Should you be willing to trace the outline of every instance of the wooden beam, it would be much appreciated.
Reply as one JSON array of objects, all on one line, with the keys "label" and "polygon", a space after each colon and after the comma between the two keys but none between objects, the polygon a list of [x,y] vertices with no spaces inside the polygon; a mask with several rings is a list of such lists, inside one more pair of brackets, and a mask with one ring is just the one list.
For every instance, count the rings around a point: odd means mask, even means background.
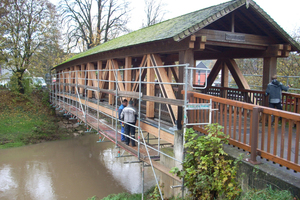
[{"label": "wooden beam", "polygon": [[276,70],[277,66],[277,58],[275,57],[266,57],[268,58],[264,58],[263,65],[263,75],[262,90],[266,90],[267,86],[271,80],[271,77],[276,74],[277,74]]},{"label": "wooden beam", "polygon": [[119,58],[123,59],[129,56],[133,57],[137,57],[153,53],[176,53],[180,51],[189,49],[189,47],[190,37],[189,37],[179,42],[175,42],[173,38],[160,41],[137,45],[123,48],[95,54],[78,59],[68,62],[57,67],[57,70],[82,63],[93,62],[97,62],[101,57],[101,60],[105,60],[114,58],[115,59]]},{"label": "wooden beam", "polygon": [[212,85],[219,73],[222,68],[223,64],[223,60],[222,59],[218,59],[214,65],[212,69],[207,78],[207,87],[211,87]]},{"label": "wooden beam", "polygon": [[[166,98],[176,99],[172,86],[169,84],[160,84],[161,92],[162,92],[162,96]],[[162,82],[166,83],[167,82],[171,82],[168,77],[166,72],[165,68],[154,68],[155,73],[158,80],[158,82]],[[169,112],[171,116],[171,119],[174,125],[175,125],[175,121],[177,118],[177,111],[178,107],[174,105],[171,105],[171,109],[168,105],[167,107]],[[159,56],[151,54],[150,56],[151,58],[152,66],[161,66],[163,65],[161,60]]]},{"label": "wooden beam", "polygon": [[233,77],[239,88],[240,89],[250,89],[250,88],[246,80],[238,66],[234,59],[224,59],[224,63],[225,62]]},{"label": "wooden beam", "polygon": [[[81,67],[79,83],[81,85],[85,85],[85,65],[83,64],[82,63]],[[80,95],[83,95],[83,90],[85,89],[81,88],[80,89]]]},{"label": "wooden beam", "polygon": [[[222,71],[221,82],[221,86],[224,87],[228,87],[229,85],[228,78],[229,80],[229,70],[226,64],[224,63],[222,63]],[[220,95],[224,98],[227,98],[227,90],[225,90],[224,89],[223,94]]]},{"label": "wooden beam", "polygon": [[224,31],[213,30],[207,29],[202,29],[195,34],[197,37],[206,36],[206,45],[224,46],[231,47],[247,48],[252,49],[258,49],[265,50],[268,45],[273,44],[273,39],[272,41],[269,37],[251,34],[235,33]]},{"label": "wooden beam", "polygon": [[[124,80],[127,81],[132,81],[132,70],[125,70],[124,73]],[[131,69],[132,67],[132,58],[130,57],[126,57],[125,60],[125,69]],[[130,83],[125,83],[125,91],[131,91],[132,87],[131,89],[132,84]],[[130,99],[131,98],[127,98],[128,102]]]},{"label": "wooden beam", "polygon": [[[103,71],[101,79],[99,88],[102,89],[103,89],[108,86],[105,86],[109,84],[108,83],[106,80],[108,80],[109,74],[109,72],[107,71]],[[107,61],[104,70],[108,70],[109,68],[109,61]],[[100,99],[103,97],[104,93],[100,93]]]},{"label": "wooden beam", "polygon": [[[118,84],[119,91],[125,91],[125,89],[124,85],[120,71],[114,71],[113,73],[116,81],[117,80],[118,80],[116,84]],[[116,60],[111,60],[112,68],[112,69],[116,70],[119,69],[118,62]]]},{"label": "wooden beam", "polygon": [[[79,70],[80,68],[77,64],[74,68],[75,72],[74,71],[75,75],[75,80],[74,84],[78,85],[79,83],[78,84],[78,79],[80,74]],[[75,88],[75,93],[78,94],[77,91],[78,91],[78,87],[77,90]]]},{"label": "wooden beam", "polygon": [[[133,92],[137,91],[139,84],[137,83],[139,80],[139,70],[137,69],[136,77],[135,78],[135,82],[132,87],[132,91],[135,91]],[[140,67],[146,66],[147,59],[147,55],[144,55],[141,64],[140,62]],[[141,69],[141,80],[145,80],[144,79],[146,75],[146,70],[143,69],[145,68]]]},{"label": "wooden beam", "polygon": [[178,73],[178,67],[171,67],[170,69],[176,82],[179,82]]},{"label": "wooden beam", "polygon": [[[98,69],[97,74],[97,87],[100,87],[100,81],[102,78],[103,71],[101,71],[102,69],[102,61],[97,61],[97,71]],[[100,99],[100,92],[96,92],[95,95],[96,93],[96,99]]]},{"label": "wooden beam", "polygon": [[[115,80],[114,77],[114,72],[112,71],[113,67],[112,60],[108,60],[107,62],[108,62],[110,72],[109,70],[108,74],[109,72],[109,79],[108,77],[109,82],[108,85],[109,85],[108,89],[110,90],[114,90],[115,83],[111,81],[114,81]],[[109,93],[109,97],[108,101],[109,105],[113,105],[114,103],[114,96],[110,94]]]},{"label": "wooden beam", "polygon": [[[87,71],[88,69],[87,74],[88,79],[87,84],[89,86],[93,86],[93,81],[91,80],[93,76],[92,74],[96,72],[92,72],[89,70],[94,70],[94,66],[93,63],[87,63]],[[88,98],[92,98],[92,95],[93,91],[89,90],[87,92],[87,96]],[[95,73],[94,76],[95,78]]]},{"label": "wooden beam", "polygon": [[[154,108],[155,103],[150,101],[147,101],[146,104],[146,117],[149,118],[154,118],[154,112],[155,106]],[[147,82],[155,82],[155,73],[153,68],[147,68]],[[151,83],[147,83],[146,94],[146,95],[151,96],[155,96],[155,84]],[[151,59],[149,53],[147,56],[147,67],[150,67],[154,65],[151,65]]]}]

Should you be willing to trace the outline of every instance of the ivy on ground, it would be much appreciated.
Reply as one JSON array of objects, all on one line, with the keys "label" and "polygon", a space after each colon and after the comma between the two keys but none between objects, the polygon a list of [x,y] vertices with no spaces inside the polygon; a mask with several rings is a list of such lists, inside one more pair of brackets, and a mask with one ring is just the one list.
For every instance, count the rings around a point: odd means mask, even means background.
[{"label": "ivy on ground", "polygon": [[171,173],[175,174],[179,177],[184,179],[184,184],[188,189],[193,199],[216,199],[220,197],[223,197],[227,199],[234,199],[241,194],[241,190],[236,180],[237,163],[230,160],[225,159],[226,154],[223,149],[223,144],[228,144],[228,137],[222,131],[223,127],[218,124],[209,124],[206,128],[208,135],[200,136],[192,129],[187,129],[185,136],[185,145],[186,155],[182,165],[183,169],[181,171],[176,167],[172,168]]}]

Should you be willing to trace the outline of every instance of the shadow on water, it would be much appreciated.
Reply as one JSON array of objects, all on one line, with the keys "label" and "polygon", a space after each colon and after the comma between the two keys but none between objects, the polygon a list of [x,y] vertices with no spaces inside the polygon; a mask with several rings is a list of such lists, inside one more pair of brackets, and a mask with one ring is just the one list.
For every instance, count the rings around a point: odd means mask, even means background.
[{"label": "shadow on water", "polygon": [[[113,193],[127,192],[134,193],[141,192],[142,183],[141,176],[141,164],[123,164],[125,162],[138,160],[134,157],[130,157],[116,158],[118,149],[115,149],[115,145],[109,142],[103,143],[96,143],[97,135],[89,135],[70,140],[50,142],[16,148],[0,150],[0,199],[16,199],[33,200],[42,199],[46,200],[63,199],[86,199],[95,195],[101,198]],[[145,168],[145,189],[149,188],[155,184],[151,168]]]}]

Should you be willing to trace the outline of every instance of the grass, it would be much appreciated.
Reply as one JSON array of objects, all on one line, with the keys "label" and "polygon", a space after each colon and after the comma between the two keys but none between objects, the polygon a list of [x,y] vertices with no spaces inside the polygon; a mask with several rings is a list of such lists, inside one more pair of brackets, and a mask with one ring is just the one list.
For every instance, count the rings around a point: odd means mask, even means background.
[{"label": "grass", "polygon": [[[240,196],[237,200],[295,200],[297,199],[293,197],[289,191],[285,190],[280,190],[272,189],[270,185],[269,187],[266,188],[262,190],[258,190],[254,189],[248,191]],[[118,193],[120,194],[112,194],[102,199],[103,200],[140,200],[141,198],[141,194],[140,194]],[[150,190],[145,193],[145,199],[154,199],[148,197],[154,192],[153,188],[150,189]],[[91,197],[93,198],[89,198],[86,200],[98,200],[100,199],[95,196]],[[173,197],[168,200],[179,200],[182,198],[177,198]],[[188,200],[191,198],[186,198],[186,200]]]},{"label": "grass", "polygon": [[0,90],[0,149],[6,148],[24,146],[22,145],[37,143],[44,141],[58,139],[58,128],[56,124],[57,120],[54,111],[50,107],[47,101],[47,93],[40,91],[36,91],[30,96],[14,93],[10,91],[6,90]]},{"label": "grass", "polygon": [[271,188],[271,186],[268,187],[268,188],[261,190],[251,190],[242,195],[239,200],[277,200],[291,200],[295,199],[295,200],[297,199],[293,197],[289,191],[285,190],[275,190]]}]

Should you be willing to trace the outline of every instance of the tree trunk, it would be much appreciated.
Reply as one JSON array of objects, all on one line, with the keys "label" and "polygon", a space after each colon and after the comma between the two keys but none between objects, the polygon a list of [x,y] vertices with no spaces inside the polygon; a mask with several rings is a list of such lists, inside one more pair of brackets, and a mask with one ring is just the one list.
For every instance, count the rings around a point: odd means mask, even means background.
[{"label": "tree trunk", "polygon": [[24,69],[17,69],[15,73],[17,77],[18,89],[21,94],[24,94],[25,92],[25,90],[24,85],[22,80],[23,76],[23,75],[25,71]]}]

